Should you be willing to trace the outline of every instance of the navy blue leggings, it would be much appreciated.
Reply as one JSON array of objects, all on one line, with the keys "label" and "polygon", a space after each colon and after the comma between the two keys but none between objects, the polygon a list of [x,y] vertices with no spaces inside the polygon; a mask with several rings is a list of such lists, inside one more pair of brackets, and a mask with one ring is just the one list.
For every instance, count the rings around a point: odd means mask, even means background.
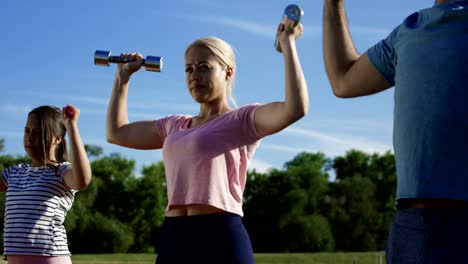
[{"label": "navy blue leggings", "polygon": [[386,250],[388,264],[435,264],[468,263],[468,208],[450,208],[444,209],[430,208],[426,209],[412,208],[405,208],[401,209],[397,209],[397,215],[391,227]]},{"label": "navy blue leggings", "polygon": [[221,264],[254,264],[255,262],[249,236],[245,228],[239,215],[227,213],[177,217],[166,217],[157,258],[155,264],[182,264],[186,263]]}]

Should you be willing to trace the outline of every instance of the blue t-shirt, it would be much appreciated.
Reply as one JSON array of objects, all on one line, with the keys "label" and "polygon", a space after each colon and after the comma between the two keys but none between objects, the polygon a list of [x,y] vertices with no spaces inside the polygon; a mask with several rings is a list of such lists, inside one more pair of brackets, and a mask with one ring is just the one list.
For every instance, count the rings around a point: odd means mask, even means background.
[{"label": "blue t-shirt", "polygon": [[386,38],[367,51],[371,62],[390,84],[395,86],[394,133],[393,137],[397,170],[397,199],[408,198],[450,198],[468,201],[468,118],[468,1],[453,1],[445,4],[436,4],[431,8],[422,10],[411,15]]}]

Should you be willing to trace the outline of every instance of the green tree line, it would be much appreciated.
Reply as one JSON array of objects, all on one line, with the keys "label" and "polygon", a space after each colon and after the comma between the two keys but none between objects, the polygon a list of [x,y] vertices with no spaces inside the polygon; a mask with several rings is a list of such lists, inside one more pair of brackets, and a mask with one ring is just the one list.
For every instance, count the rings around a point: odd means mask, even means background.
[{"label": "green tree line", "polygon": [[[384,249],[388,230],[394,215],[393,205],[396,182],[394,155],[389,152],[382,154],[368,154],[358,150],[349,150],[345,155],[332,158],[327,157],[322,153],[300,153],[284,165],[283,169],[273,169],[264,174],[250,169],[244,197],[244,223],[250,235],[255,252],[307,252],[330,251],[372,251]],[[103,155],[102,147],[86,144],[86,149],[91,161],[93,181],[86,189],[77,193],[74,205],[68,214],[65,222],[71,252],[75,254],[84,253],[98,253],[153,252],[157,249],[162,227],[167,200],[164,167],[161,161],[142,168],[139,176],[135,175],[135,161],[124,157],[118,153]],[[3,153],[4,140],[0,139],[0,170],[15,164],[29,161],[27,156],[15,156]],[[0,193],[0,210],[4,212],[5,193]]]}]

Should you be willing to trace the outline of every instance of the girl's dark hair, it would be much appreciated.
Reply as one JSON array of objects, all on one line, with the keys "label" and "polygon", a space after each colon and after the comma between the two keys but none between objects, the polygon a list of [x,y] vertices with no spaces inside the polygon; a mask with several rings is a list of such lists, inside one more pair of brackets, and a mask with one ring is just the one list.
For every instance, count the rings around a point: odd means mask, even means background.
[{"label": "girl's dark hair", "polygon": [[[37,118],[40,127],[41,133],[40,143],[41,143],[44,160],[44,165],[50,165],[54,166],[56,163],[60,163],[68,160],[65,136],[66,132],[66,129],[62,119],[62,112],[60,108],[53,106],[44,105],[46,106],[40,106],[36,108],[29,112],[28,116],[33,115]],[[58,136],[61,140],[60,144],[56,148],[54,155],[55,160],[49,160],[49,151],[52,145],[53,139]]]}]

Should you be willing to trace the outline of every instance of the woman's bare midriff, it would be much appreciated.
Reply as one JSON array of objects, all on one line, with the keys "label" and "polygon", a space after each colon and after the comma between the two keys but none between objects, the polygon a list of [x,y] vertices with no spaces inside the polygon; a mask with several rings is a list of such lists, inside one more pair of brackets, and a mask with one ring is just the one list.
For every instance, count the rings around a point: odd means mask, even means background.
[{"label": "woman's bare midriff", "polygon": [[197,204],[191,204],[189,205],[175,205],[171,206],[169,210],[166,212],[166,216],[169,217],[190,216],[198,215],[213,214],[217,213],[226,212],[223,210],[209,205]]}]

